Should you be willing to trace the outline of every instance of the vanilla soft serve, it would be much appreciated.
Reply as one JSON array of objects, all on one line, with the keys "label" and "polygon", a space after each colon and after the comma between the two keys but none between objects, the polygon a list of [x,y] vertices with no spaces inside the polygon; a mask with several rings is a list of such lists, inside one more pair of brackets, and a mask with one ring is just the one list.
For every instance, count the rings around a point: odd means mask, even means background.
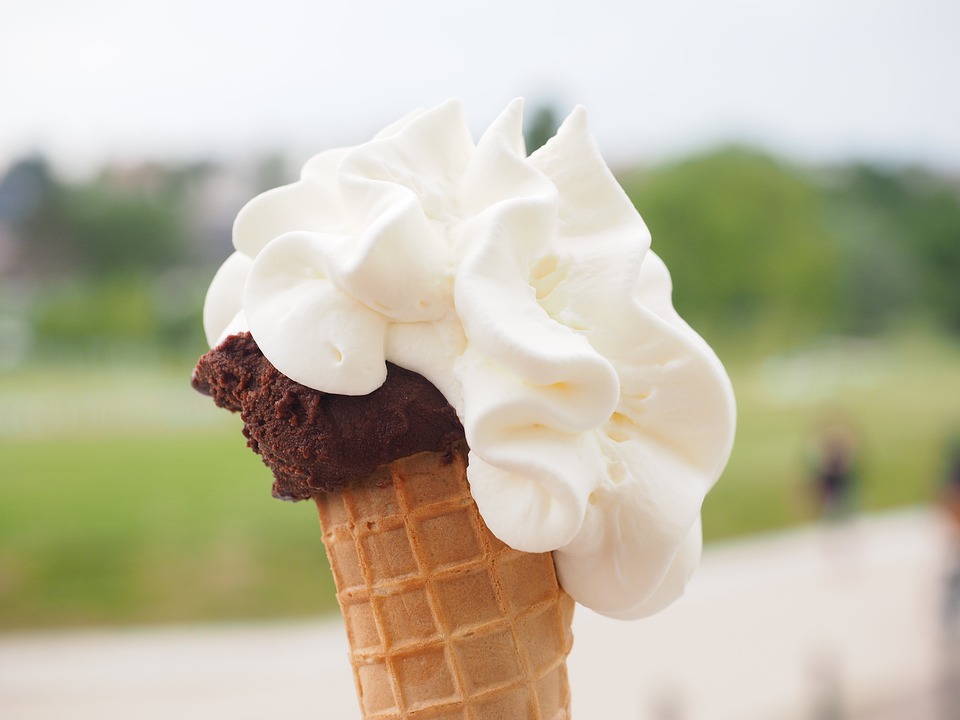
[{"label": "vanilla soft serve", "polygon": [[454,101],[405,117],[362,146],[325,152],[308,161],[298,182],[259,195],[240,212],[234,227],[235,252],[215,276],[207,296],[203,319],[211,347],[229,334],[249,329],[267,360],[292,380],[329,394],[369,394],[385,381],[387,360],[422,375],[440,389],[461,420],[470,449],[467,479],[484,520],[495,535],[515,549],[532,552],[552,551],[561,585],[579,602],[611,617],[639,617],[660,609],[680,595],[701,552],[700,506],[728,459],[734,433],[734,400],[729,380],[714,352],[672,309],[669,271],[651,249],[647,228],[601,158],[581,107],[572,112],[551,142],[527,157],[521,131],[522,101],[511,103],[475,145],[461,105]]}]

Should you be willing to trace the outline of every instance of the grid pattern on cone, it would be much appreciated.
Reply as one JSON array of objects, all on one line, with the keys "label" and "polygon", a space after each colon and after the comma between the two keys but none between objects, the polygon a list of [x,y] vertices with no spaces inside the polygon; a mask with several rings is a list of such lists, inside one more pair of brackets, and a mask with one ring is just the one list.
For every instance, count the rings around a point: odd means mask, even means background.
[{"label": "grid pattern on cone", "polygon": [[491,720],[495,718],[529,718],[533,720],[564,720],[569,717],[569,688],[565,661],[572,645],[571,624],[574,602],[558,587],[551,554],[518,553],[495,538],[484,525],[466,483],[466,452],[459,448],[449,455],[423,453],[391,463],[345,491],[316,498],[322,527],[351,648],[351,660],[363,715],[370,720]]}]

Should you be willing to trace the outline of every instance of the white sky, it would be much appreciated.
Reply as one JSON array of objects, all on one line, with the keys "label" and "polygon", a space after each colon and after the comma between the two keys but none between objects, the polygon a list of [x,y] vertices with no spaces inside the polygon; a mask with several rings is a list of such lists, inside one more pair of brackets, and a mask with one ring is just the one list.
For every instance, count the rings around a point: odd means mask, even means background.
[{"label": "white sky", "polygon": [[22,153],[40,149],[66,169],[78,170],[106,160],[242,154],[267,149],[289,150],[301,158],[333,144],[356,144],[408,110],[460,96],[477,135],[514,96],[555,101],[564,114],[577,102],[587,106],[593,130],[610,162],[651,162],[723,140],[743,140],[804,159],[866,158],[925,162],[960,171],[960,4],[954,0],[596,0],[576,2],[564,0],[272,0],[268,2],[181,0],[0,0],[0,165]]}]

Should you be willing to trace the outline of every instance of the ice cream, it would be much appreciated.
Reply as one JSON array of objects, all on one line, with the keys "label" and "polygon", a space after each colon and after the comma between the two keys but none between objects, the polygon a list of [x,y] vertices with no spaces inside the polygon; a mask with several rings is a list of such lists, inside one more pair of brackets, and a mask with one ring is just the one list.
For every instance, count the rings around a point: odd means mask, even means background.
[{"label": "ice cream", "polygon": [[[712,350],[672,309],[670,275],[650,247],[649,231],[600,156],[582,108],[575,109],[548,144],[527,157],[522,138],[522,101],[513,101],[474,145],[461,104],[454,101],[407,116],[361,146],[324,152],[306,163],[299,181],[257,196],[239,214],[234,227],[235,251],[213,279],[204,308],[205,331],[213,351],[200,366],[194,381],[224,406],[243,411],[250,443],[276,471],[275,494],[288,497],[321,496],[325,485],[346,485],[377,463],[403,460],[360,445],[334,451],[342,422],[317,410],[333,396],[372,399],[395,392],[395,378],[404,372],[438,392],[414,423],[387,412],[393,430],[410,425],[422,437],[415,450],[435,453],[463,427],[470,497],[491,536],[515,553],[551,553],[561,587],[578,602],[613,617],[636,618],[655,612],[680,595],[700,556],[700,503],[726,464],[734,432],[734,399],[729,380]],[[277,449],[266,419],[297,405],[298,416],[328,430],[319,445]],[[276,398],[254,396],[263,372],[292,384]],[[335,456],[357,456],[366,463],[359,472],[342,468]],[[257,366],[244,381],[228,368]]]},{"label": "ice cream", "polygon": [[388,720],[416,712],[425,717],[463,717],[468,707],[471,719],[520,718],[560,720],[568,716],[570,693],[565,661],[572,644],[573,601],[559,586],[551,554],[517,552],[496,539],[482,521],[466,481],[466,449],[461,425],[444,397],[423,377],[390,364],[384,385],[366,396],[327,395],[282,376],[264,357],[248,332],[230,336],[199,360],[192,384],[222,407],[242,413],[248,443],[274,471],[274,496],[288,499],[315,498],[345,623],[360,705],[366,719]]},{"label": "ice cream", "polygon": [[445,452],[462,437],[463,430],[453,410],[438,391],[421,376],[390,364],[384,385],[366,396],[328,395],[306,388],[278,372],[263,356],[249,332],[231,336],[199,361],[192,383],[197,390],[212,397],[218,406],[245,415],[244,432],[252,449],[262,456],[274,475],[273,495],[279,499],[304,500],[325,493],[340,491],[389,462],[421,452]]}]

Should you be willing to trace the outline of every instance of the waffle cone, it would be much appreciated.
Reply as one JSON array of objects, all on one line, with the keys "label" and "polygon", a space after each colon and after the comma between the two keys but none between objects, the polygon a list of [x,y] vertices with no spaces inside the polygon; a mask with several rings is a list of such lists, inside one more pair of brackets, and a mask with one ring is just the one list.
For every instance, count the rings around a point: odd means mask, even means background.
[{"label": "waffle cone", "polygon": [[558,585],[551,555],[516,552],[492,536],[481,518],[466,482],[466,450],[459,446],[449,453],[422,453],[390,463],[343,492],[323,494],[317,500],[325,545],[337,586],[337,596],[346,625],[353,671],[363,717],[369,720],[568,720],[570,699],[566,660],[572,645],[571,625],[574,602]]}]

